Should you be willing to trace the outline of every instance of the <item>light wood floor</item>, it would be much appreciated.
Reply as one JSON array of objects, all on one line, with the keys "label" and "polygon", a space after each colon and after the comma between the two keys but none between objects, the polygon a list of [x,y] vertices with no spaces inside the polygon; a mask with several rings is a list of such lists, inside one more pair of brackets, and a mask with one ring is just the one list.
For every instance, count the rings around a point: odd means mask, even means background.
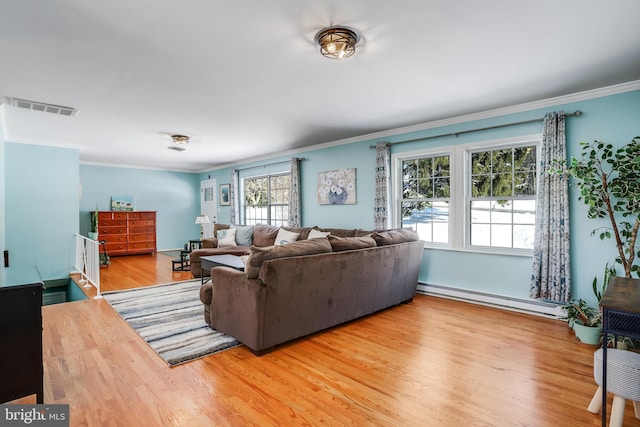
[{"label": "light wood floor", "polygon": [[[44,325],[45,403],[69,403],[71,426],[290,426],[306,425],[403,426],[599,426],[600,417],[585,410],[595,390],[592,371],[594,348],[577,342],[564,322],[419,295],[414,301],[279,347],[273,352],[259,358],[242,346],[170,369],[104,301],[94,299],[43,307]],[[111,266],[101,270],[103,291],[136,287],[190,278],[190,274],[171,272],[170,257],[160,254],[113,258]],[[639,426],[628,401],[624,425]],[[35,403],[35,397],[27,397],[13,403]]]}]

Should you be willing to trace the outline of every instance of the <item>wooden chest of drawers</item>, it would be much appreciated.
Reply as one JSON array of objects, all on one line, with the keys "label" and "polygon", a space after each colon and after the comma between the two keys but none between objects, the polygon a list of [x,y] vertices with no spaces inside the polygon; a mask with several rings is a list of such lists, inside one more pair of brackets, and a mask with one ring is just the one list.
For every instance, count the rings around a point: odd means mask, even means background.
[{"label": "wooden chest of drawers", "polygon": [[105,244],[106,250],[109,256],[149,253],[155,254],[156,250],[156,211],[130,211],[125,212],[115,211],[98,211],[98,230],[99,240],[106,240]]}]

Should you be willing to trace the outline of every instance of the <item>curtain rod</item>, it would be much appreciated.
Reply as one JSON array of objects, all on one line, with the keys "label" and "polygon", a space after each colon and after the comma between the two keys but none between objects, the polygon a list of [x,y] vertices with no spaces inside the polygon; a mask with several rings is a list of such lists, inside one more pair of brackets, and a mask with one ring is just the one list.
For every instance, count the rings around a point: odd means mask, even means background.
[{"label": "curtain rod", "polygon": [[[282,164],[291,163],[291,160],[285,160],[283,161],[282,161],[270,163],[244,168],[236,169],[234,170],[240,171],[244,171],[254,169],[265,168],[269,166],[272,166]],[[299,160],[305,160],[304,156],[303,158],[296,158]]]},{"label": "curtain rod", "polygon": [[[425,140],[439,138],[449,136],[453,136],[457,137],[462,134],[495,129],[500,128],[545,121],[544,118],[537,118],[539,119],[534,119],[491,126],[487,127],[465,130],[461,131],[418,138],[407,140],[398,141],[393,143],[389,143],[389,145],[395,145],[395,144],[412,142]],[[578,117],[582,115],[582,111],[577,110],[573,113],[564,114],[565,117],[569,117],[573,116]],[[372,149],[376,148],[375,144],[368,147]]]}]

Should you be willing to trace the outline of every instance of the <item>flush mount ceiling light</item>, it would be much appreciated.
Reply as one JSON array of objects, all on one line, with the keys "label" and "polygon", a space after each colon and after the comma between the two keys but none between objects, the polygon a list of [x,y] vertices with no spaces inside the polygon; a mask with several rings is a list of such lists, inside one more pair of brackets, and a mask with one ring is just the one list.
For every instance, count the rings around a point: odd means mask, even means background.
[{"label": "flush mount ceiling light", "polygon": [[171,135],[172,141],[172,142],[177,145],[167,147],[168,149],[180,152],[185,151],[186,149],[185,145],[189,143],[190,137],[185,135],[180,135],[174,134],[176,135]]},{"label": "flush mount ceiling light", "polygon": [[190,139],[189,136],[181,135],[171,135],[172,140],[175,144],[180,145],[188,144]]},{"label": "flush mount ceiling light", "polygon": [[316,34],[316,40],[320,46],[320,51],[322,55],[328,58],[341,60],[352,56],[355,52],[355,46],[358,40],[358,36],[354,31],[344,27],[336,26],[332,26],[321,30]]},{"label": "flush mount ceiling light", "polygon": [[173,150],[179,152],[186,151],[186,148],[181,146],[168,146],[167,148],[171,150]]}]

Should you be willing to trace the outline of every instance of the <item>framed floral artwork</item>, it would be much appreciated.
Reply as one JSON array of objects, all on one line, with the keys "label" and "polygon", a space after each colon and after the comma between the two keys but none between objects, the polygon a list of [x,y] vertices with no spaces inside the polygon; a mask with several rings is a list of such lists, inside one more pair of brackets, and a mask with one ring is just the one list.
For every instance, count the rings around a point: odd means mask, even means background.
[{"label": "framed floral artwork", "polygon": [[318,203],[321,205],[333,205],[356,204],[356,168],[343,169],[320,172],[318,176]]}]

